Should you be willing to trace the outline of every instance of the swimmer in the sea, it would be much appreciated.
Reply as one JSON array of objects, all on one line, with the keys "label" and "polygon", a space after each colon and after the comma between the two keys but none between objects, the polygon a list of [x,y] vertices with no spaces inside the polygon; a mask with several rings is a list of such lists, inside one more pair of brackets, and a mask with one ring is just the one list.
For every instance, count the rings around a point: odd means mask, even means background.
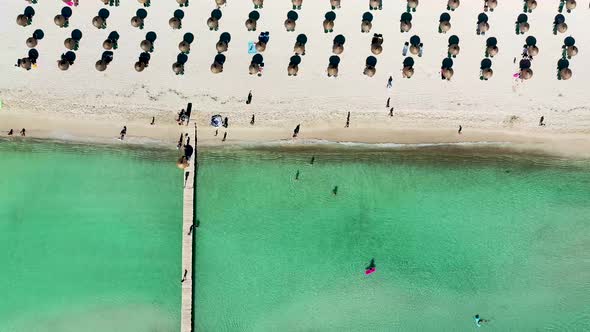
[{"label": "swimmer in the sea", "polygon": [[479,314],[476,314],[474,317],[475,322],[478,327],[482,326],[481,325],[481,324],[489,322],[489,320],[484,319],[479,316]]},{"label": "swimmer in the sea", "polygon": [[337,195],[338,191],[338,186],[335,186],[332,191],[333,195]]},{"label": "swimmer in the sea", "polygon": [[299,180],[300,171],[298,169],[295,176],[295,180]]}]

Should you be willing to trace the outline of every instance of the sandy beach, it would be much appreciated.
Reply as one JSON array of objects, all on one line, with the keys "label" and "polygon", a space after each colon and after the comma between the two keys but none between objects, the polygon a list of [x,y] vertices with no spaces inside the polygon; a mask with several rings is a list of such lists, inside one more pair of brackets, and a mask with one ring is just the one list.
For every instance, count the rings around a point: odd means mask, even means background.
[{"label": "sandy beach", "polygon": [[[174,120],[179,110],[193,102],[192,122],[200,126],[199,142],[207,145],[276,142],[304,144],[318,140],[348,142],[417,144],[432,143],[491,142],[567,156],[590,157],[590,100],[586,85],[590,72],[589,59],[585,52],[590,43],[585,24],[590,18],[587,3],[581,1],[572,13],[565,14],[569,28],[565,34],[552,35],[552,21],[557,12],[558,1],[543,2],[529,15],[530,33],[516,36],[513,23],[523,9],[520,1],[505,1],[492,13],[488,12],[491,28],[485,36],[475,35],[476,20],[483,7],[482,1],[465,1],[451,14],[452,29],[446,34],[437,33],[438,18],[446,9],[446,3],[421,3],[413,17],[413,29],[408,33],[399,33],[399,17],[405,10],[405,1],[386,2],[382,11],[373,11],[373,27],[370,34],[360,33],[361,15],[368,10],[368,1],[346,2],[337,10],[334,33],[324,33],[322,26],[324,14],[330,10],[329,1],[305,1],[294,33],[285,31],[283,23],[292,6],[290,1],[268,1],[260,11],[257,32],[248,32],[243,24],[253,8],[251,1],[232,1],[223,8],[219,31],[209,31],[205,22],[216,4],[212,1],[192,2],[185,12],[182,30],[172,30],[167,22],[178,7],[175,1],[153,3],[143,30],[135,29],[128,23],[140,5],[135,1],[123,1],[120,7],[109,7],[108,29],[99,30],[92,26],[92,19],[103,5],[100,1],[85,1],[73,10],[69,28],[60,29],[52,21],[63,5],[60,1],[35,4],[36,13],[32,25],[25,28],[16,25],[15,19],[28,4],[24,1],[2,2],[0,9],[8,17],[0,23],[0,36],[5,43],[0,60],[4,64],[0,78],[0,130],[4,136],[11,128],[17,131],[24,127],[30,137],[113,143],[123,125],[129,128],[126,143],[175,145],[179,133],[188,129],[178,126]],[[512,78],[519,65],[512,60],[520,56],[525,38],[531,34],[537,38],[540,52],[533,62],[534,77],[526,82]],[[263,77],[249,76],[248,41],[256,41],[260,31],[270,31],[270,41],[263,55],[266,63]],[[413,35],[421,36],[424,44],[424,56],[415,58],[415,75],[410,79],[402,79],[402,45]],[[580,53],[569,62],[574,76],[568,81],[556,80],[556,68],[564,38],[571,35],[576,38]],[[64,51],[63,40],[76,28],[84,32],[75,64],[66,72],[59,71],[56,62]],[[45,37],[36,48],[40,54],[37,68],[27,72],[12,65],[29,51],[24,42],[36,29],[44,29]],[[447,53],[447,40],[452,34],[460,37],[461,52],[454,61],[455,74],[451,81],[440,80],[440,63]],[[121,35],[114,59],[105,72],[97,72],[93,66],[102,53],[102,42],[113,29]],[[132,68],[141,51],[139,44],[149,30],[159,34],[149,67],[140,74]],[[498,38],[499,54],[492,59],[494,75],[488,82],[479,80],[479,63],[484,58],[485,40],[492,36]],[[179,51],[177,46],[186,31],[196,36],[183,76],[173,74],[172,65]],[[217,52],[214,45],[223,31],[232,36],[223,73],[213,74],[208,70]],[[286,75],[296,36],[301,33],[308,35],[307,52],[302,58],[297,78]],[[334,37],[339,34],[346,36],[338,78],[327,78],[326,71]],[[383,53],[378,55],[377,74],[371,78],[363,75],[365,60],[371,54],[370,45],[373,32],[384,36]],[[214,136],[215,128],[209,126],[210,117],[216,113],[229,118],[229,128],[219,128],[220,136]],[[296,124],[302,124],[298,140],[290,139]],[[395,116],[391,117],[385,104],[390,97]],[[249,90],[254,94],[252,105],[244,104]],[[344,128],[348,111],[352,114],[350,128]],[[393,78],[393,89],[385,88],[390,74]],[[545,116],[546,127],[538,127],[540,116]],[[256,116],[255,126],[249,125],[252,114]],[[220,140],[226,130],[229,134],[225,143]],[[460,124],[464,134],[456,134]],[[149,125],[153,116],[157,124]]]}]

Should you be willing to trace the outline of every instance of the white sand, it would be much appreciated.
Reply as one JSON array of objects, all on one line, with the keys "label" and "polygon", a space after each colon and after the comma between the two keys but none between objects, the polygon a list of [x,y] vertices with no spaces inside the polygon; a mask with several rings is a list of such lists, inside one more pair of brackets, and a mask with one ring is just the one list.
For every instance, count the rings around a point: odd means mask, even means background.
[{"label": "white sand", "polygon": [[[247,32],[244,23],[253,6],[249,0],[231,0],[224,9],[219,31],[209,31],[205,23],[215,5],[213,0],[193,1],[184,11],[183,29],[173,31],[167,21],[178,7],[174,0],[152,2],[144,31],[131,27],[129,20],[140,6],[136,1],[123,0],[120,7],[108,7],[111,13],[106,31],[93,28],[91,21],[103,4],[97,0],[82,0],[70,20],[70,28],[60,29],[52,21],[63,5],[60,1],[42,1],[34,7],[37,13],[31,26],[24,28],[16,25],[15,18],[27,6],[26,1],[0,1],[0,37],[5,47],[1,53],[0,97],[5,105],[0,112],[0,130],[27,128],[28,136],[68,139],[111,140],[125,123],[129,129],[129,142],[163,142],[175,145],[180,129],[173,121],[178,110],[193,101],[193,117],[201,127],[201,142],[220,144],[223,128],[219,137],[213,137],[214,130],[207,125],[212,114],[229,116],[228,143],[289,139],[295,125],[302,123],[301,139],[323,139],[340,141],[413,143],[479,141],[510,142],[536,146],[568,154],[590,154],[590,96],[587,92],[590,74],[590,58],[585,53],[590,46],[588,1],[578,1],[578,8],[565,16],[569,29],[566,34],[552,35],[552,24],[559,1],[540,1],[539,7],[529,15],[530,34],[515,36],[514,21],[522,9],[522,1],[501,1],[495,12],[489,13],[491,29],[485,37],[475,35],[477,13],[482,12],[483,1],[463,1],[458,10],[451,13],[452,30],[446,34],[437,34],[438,16],[446,10],[446,1],[422,1],[414,16],[412,32],[403,34],[399,32],[399,17],[405,9],[405,0],[385,1],[383,11],[374,11],[373,29],[369,35],[360,33],[361,15],[368,10],[368,0],[343,0],[342,8],[338,10],[334,34],[324,34],[322,26],[323,16],[330,9],[328,0],[304,0],[295,32],[286,32],[283,23],[291,6],[291,0],[266,1],[256,32]],[[534,77],[531,81],[517,82],[511,76],[518,70],[512,59],[519,56],[527,35],[536,36],[541,53],[533,60]],[[263,78],[248,75],[247,41],[256,41],[259,31],[270,31],[270,41],[264,55],[266,65]],[[426,49],[423,58],[414,57],[416,72],[412,79],[401,79],[402,45],[415,33],[422,38]],[[581,52],[569,62],[574,75],[570,81],[557,81],[556,67],[564,37],[573,35]],[[66,72],[59,71],[56,62],[64,51],[63,41],[75,27],[84,32],[75,64]],[[41,55],[36,68],[28,72],[11,66],[29,51],[24,41],[38,27],[46,31],[37,48]],[[461,54],[455,59],[455,75],[451,82],[441,81],[439,73],[440,63],[446,55],[448,37],[455,34],[460,37]],[[484,56],[485,40],[490,36],[498,37],[500,52],[493,60],[494,77],[488,81],[479,81],[479,64]],[[94,65],[102,53],[102,42],[113,29],[121,34],[114,60],[105,73],[96,72]],[[196,35],[184,76],[175,76],[170,67],[179,52],[177,46],[186,31]],[[384,52],[378,56],[377,74],[372,79],[362,75],[365,59],[369,55],[372,32],[384,35]],[[214,75],[208,70],[216,53],[215,44],[221,32],[230,32],[232,37],[223,74]],[[139,74],[132,68],[140,52],[139,44],[149,30],[158,34],[149,68]],[[309,40],[297,77],[288,77],[285,71],[298,33],[305,33]],[[328,78],[325,71],[336,34],[347,36],[338,79]],[[390,119],[384,103],[389,96],[396,115]],[[245,105],[244,100],[250,88],[254,95],[253,104]],[[352,113],[351,128],[343,129],[348,110]],[[385,87],[388,76],[394,76],[394,88],[388,91]],[[537,124],[541,115],[545,115],[547,126],[540,129]],[[253,112],[256,116],[256,126],[249,125]],[[455,134],[459,125],[463,125],[464,135]],[[152,116],[156,116],[156,126],[148,126]]]}]

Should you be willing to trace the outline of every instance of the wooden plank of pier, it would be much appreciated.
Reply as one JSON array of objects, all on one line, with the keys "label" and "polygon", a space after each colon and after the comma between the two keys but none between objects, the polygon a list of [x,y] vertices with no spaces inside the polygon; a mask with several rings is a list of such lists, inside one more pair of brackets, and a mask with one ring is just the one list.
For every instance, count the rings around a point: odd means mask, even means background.
[{"label": "wooden plank of pier", "polygon": [[185,170],[183,177],[184,182],[183,199],[183,216],[182,249],[182,289],[181,312],[181,332],[192,332],[193,330],[193,245],[193,238],[195,231],[193,228],[194,220],[194,214],[195,176],[197,156],[196,141],[196,127],[195,129],[195,138],[194,143],[195,149],[189,165]]}]

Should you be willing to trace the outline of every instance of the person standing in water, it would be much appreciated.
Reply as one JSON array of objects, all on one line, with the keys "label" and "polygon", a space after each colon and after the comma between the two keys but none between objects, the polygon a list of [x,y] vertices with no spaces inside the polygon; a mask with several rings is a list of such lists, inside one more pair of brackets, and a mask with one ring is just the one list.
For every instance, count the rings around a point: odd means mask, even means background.
[{"label": "person standing in water", "polygon": [[253,114],[251,118],[250,124],[253,125],[255,124],[255,115]]},{"label": "person standing in water", "polygon": [[123,140],[127,132],[127,128],[128,127],[124,126],[120,133],[120,140]]},{"label": "person standing in water", "polygon": [[150,125],[154,125],[155,123],[155,117],[153,117],[151,122]]},{"label": "person standing in water", "polygon": [[295,180],[299,180],[300,171],[298,169],[295,176]]},{"label": "person standing in water", "polygon": [[545,126],[544,120],[544,116],[541,116],[539,122],[539,126]]},{"label": "person standing in water", "polygon": [[392,76],[390,76],[387,83],[387,88],[392,88],[392,83],[393,79]]},{"label": "person standing in water", "polygon": [[315,156],[312,156],[310,163],[312,166],[314,164],[315,160]]},{"label": "person standing in water", "polygon": [[296,138],[298,136],[300,129],[300,124],[298,124],[294,130],[293,136],[291,137]]},{"label": "person standing in water", "polygon": [[348,128],[350,124],[350,112],[348,112],[347,117],[345,128]]},{"label": "person standing in water", "polygon": [[20,136],[24,136],[22,137],[26,136],[26,132],[25,128],[22,128],[21,132],[20,130]]},{"label": "person standing in water", "polygon": [[246,104],[249,104],[247,105],[251,104],[252,98],[252,96],[251,89],[248,94]]},{"label": "person standing in water", "polygon": [[13,129],[10,129],[8,133],[8,136],[12,136],[13,134]]},{"label": "person standing in water", "polygon": [[337,195],[338,191],[338,186],[335,186],[332,191],[332,192],[334,196]]},{"label": "person standing in water", "polygon": [[458,130],[458,134],[462,134],[462,126],[460,125]]},{"label": "person standing in water", "polygon": [[386,104],[386,108],[389,108],[390,106],[390,97],[388,97]]}]

